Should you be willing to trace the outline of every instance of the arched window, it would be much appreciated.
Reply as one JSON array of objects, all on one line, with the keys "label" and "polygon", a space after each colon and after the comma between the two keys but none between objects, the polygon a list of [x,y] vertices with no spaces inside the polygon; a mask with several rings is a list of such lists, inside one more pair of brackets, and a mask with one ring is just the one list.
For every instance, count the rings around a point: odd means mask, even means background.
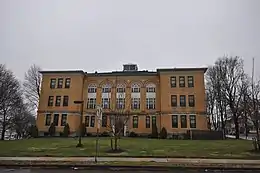
[{"label": "arched window", "polygon": [[96,93],[97,87],[97,85],[95,84],[89,84],[88,87],[88,93]]},{"label": "arched window", "polygon": [[117,93],[125,93],[125,87],[126,89],[125,84],[118,84],[117,87]]},{"label": "arched window", "polygon": [[146,92],[153,93],[157,92],[156,91],[156,85],[152,83],[150,83],[146,85]]},{"label": "arched window", "polygon": [[111,91],[111,85],[109,84],[104,84],[102,87],[102,92],[105,93],[110,93]]},{"label": "arched window", "polygon": [[134,83],[133,85],[132,83],[131,89],[133,93],[140,93],[140,84],[136,83]]}]

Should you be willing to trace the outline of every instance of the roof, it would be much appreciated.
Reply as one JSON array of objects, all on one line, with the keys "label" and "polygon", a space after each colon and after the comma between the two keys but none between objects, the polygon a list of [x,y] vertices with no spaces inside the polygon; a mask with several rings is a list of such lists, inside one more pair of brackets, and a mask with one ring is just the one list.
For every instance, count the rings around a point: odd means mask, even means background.
[{"label": "roof", "polygon": [[206,72],[208,68],[160,68],[156,70],[158,71],[156,72],[165,72],[180,71],[203,71],[205,73]]},{"label": "roof", "polygon": [[44,74],[66,74],[70,73],[79,74],[85,74],[83,70],[65,70],[61,71],[57,70],[59,71],[39,71],[39,73]]},{"label": "roof", "polygon": [[157,72],[151,71],[147,71],[148,70],[144,71],[119,71],[105,72],[97,73],[99,72],[91,73],[86,73],[88,77],[89,76],[153,76],[157,75]]}]

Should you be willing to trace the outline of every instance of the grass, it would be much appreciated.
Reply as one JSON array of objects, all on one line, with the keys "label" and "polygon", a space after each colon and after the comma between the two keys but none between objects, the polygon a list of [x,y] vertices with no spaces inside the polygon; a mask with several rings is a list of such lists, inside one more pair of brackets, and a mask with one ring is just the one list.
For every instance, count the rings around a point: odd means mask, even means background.
[{"label": "grass", "polygon": [[[192,140],[163,140],[153,139],[131,138],[122,138],[119,142],[120,148],[121,148],[127,151],[118,154],[106,152],[110,149],[110,139],[102,137],[99,142],[100,144],[99,156],[122,156],[145,157],[163,157],[202,158],[229,158],[252,159],[260,159],[260,154],[258,154],[251,152],[252,148],[252,142],[244,140],[216,140],[212,141]],[[7,141],[0,141],[0,156],[59,156],[63,157],[68,156],[95,156],[95,138],[88,137],[82,139],[83,148],[76,148],[77,140],[70,138],[43,138],[23,140]]]}]

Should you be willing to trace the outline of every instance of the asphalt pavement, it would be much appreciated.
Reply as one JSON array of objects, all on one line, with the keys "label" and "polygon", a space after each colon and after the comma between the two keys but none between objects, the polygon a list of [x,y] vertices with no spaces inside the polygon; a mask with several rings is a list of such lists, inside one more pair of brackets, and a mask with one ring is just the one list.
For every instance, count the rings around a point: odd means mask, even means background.
[{"label": "asphalt pavement", "polygon": [[[134,172],[141,173],[153,173],[158,171],[147,171],[143,170],[144,171],[135,170],[131,171],[121,170],[88,170],[82,169],[84,170],[76,169],[38,169],[40,168],[34,169],[10,169],[0,168],[0,173],[130,173]],[[255,171],[246,170],[242,171],[244,170],[197,170],[175,169],[177,170],[163,171],[159,171],[157,172],[163,173],[167,173],[171,172],[178,173],[218,173],[250,173],[260,173],[260,169],[259,171],[253,170]]]}]

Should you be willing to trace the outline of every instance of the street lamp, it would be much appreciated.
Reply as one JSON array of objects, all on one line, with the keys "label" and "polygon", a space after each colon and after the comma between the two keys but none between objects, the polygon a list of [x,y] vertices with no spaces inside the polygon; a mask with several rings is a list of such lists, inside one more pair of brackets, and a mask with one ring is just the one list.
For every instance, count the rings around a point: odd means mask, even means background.
[{"label": "street lamp", "polygon": [[102,121],[102,107],[98,105],[97,106],[97,110],[96,114],[97,118],[97,128],[96,143],[96,151],[95,158],[95,162],[97,162],[98,148],[99,133],[100,129],[100,125]]},{"label": "street lamp", "polygon": [[77,143],[76,147],[83,147],[83,144],[81,142],[82,130],[82,126],[81,128],[82,124],[83,116],[83,111],[84,101],[74,101],[74,104],[80,104],[81,105],[80,116],[80,123],[79,130],[79,134],[78,145]]}]

